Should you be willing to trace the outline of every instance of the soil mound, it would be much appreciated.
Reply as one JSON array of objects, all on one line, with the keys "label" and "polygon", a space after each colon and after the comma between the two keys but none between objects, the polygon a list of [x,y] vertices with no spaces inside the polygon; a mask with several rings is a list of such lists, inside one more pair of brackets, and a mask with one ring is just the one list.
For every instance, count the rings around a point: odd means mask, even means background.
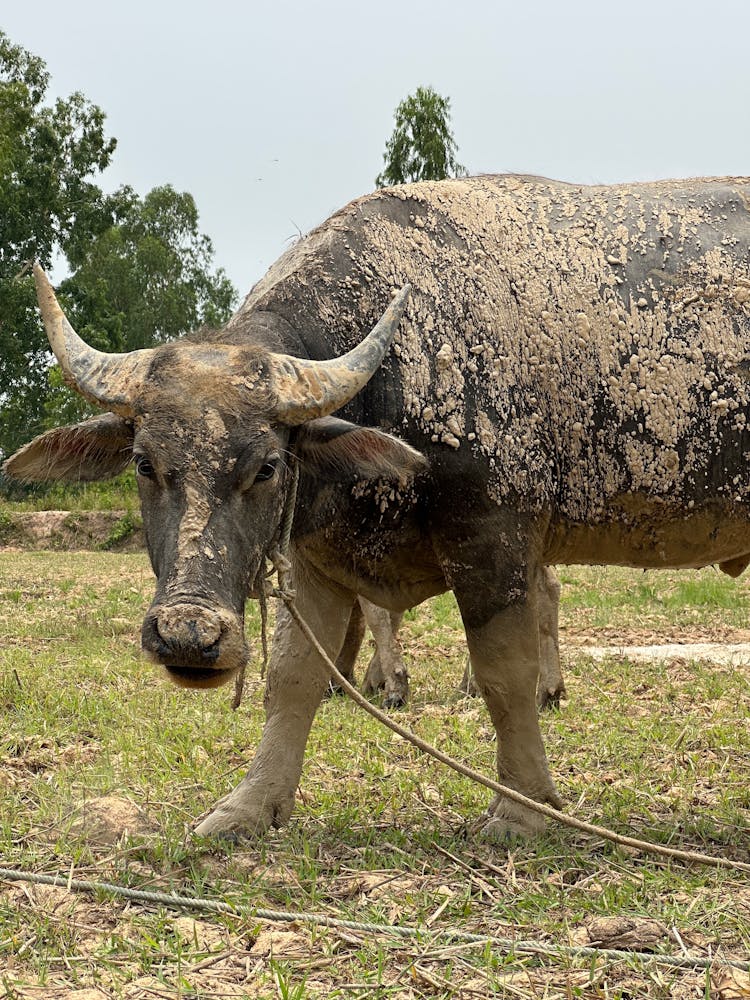
[{"label": "soil mound", "polygon": [[144,547],[141,516],[130,511],[68,511],[50,510],[48,511],[7,513],[0,515],[0,549],[47,549],[67,551],[80,550],[98,550],[131,551]]}]

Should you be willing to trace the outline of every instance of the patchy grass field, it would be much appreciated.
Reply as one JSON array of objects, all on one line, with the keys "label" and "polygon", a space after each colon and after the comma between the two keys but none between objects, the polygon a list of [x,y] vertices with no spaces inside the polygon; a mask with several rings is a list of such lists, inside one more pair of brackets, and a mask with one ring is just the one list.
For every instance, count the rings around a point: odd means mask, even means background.
[{"label": "patchy grass field", "polygon": [[[0,882],[0,997],[234,997],[303,998],[307,997],[736,998],[750,995],[749,974],[724,968],[720,959],[746,960],[750,952],[750,881],[745,874],[678,865],[626,852],[555,826],[537,841],[504,850],[471,840],[464,820],[485,808],[486,792],[428,760],[341,698],[324,703],[313,731],[292,825],[260,842],[221,848],[190,840],[191,823],[237,781],[259,738],[263,680],[249,675],[243,705],[232,714],[229,690],[198,693],[172,688],[137,655],[140,620],[152,593],[152,576],[143,555],[0,553],[1,866],[224,900],[243,908],[315,912],[355,921],[422,927],[419,937],[398,939],[368,931],[273,923],[251,916],[212,916],[23,883]],[[666,573],[564,568],[561,646],[570,701],[542,720],[550,761],[561,791],[574,814],[632,835],[750,861],[750,668],[673,660],[639,664],[620,657],[594,661],[586,646],[688,640],[747,641],[750,580],[731,581],[714,571]],[[491,729],[480,705],[455,693],[466,655],[455,606],[447,595],[407,615],[403,640],[412,675],[413,702],[399,718],[452,754],[492,774],[494,751]],[[670,968],[633,958],[524,956],[502,947],[448,939],[443,932],[455,930],[499,937],[717,957],[712,971]],[[257,636],[258,620],[251,610],[250,631]]]}]

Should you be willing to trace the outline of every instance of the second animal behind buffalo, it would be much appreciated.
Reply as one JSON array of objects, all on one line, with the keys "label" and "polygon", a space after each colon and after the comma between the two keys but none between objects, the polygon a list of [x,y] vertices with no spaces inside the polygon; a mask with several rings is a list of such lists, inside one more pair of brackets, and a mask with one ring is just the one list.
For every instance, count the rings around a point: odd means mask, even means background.
[{"label": "second animal behind buffalo", "polygon": [[[383,690],[383,703],[386,708],[397,708],[406,705],[409,697],[409,672],[402,655],[399,633],[404,614],[380,608],[360,596],[353,604],[344,644],[336,661],[337,668],[350,683],[355,683],[355,666],[368,626],[375,642],[375,651],[370,661],[363,680],[362,689],[368,695]],[[540,668],[537,686],[537,705],[540,710],[559,706],[561,699],[567,695],[562,674],[559,647],[559,606],[561,587],[555,572],[549,567],[543,567],[537,575],[538,624],[540,655]],[[467,656],[464,674],[460,684],[460,691],[473,696],[478,694],[473,678],[470,657]],[[331,693],[338,693],[341,689],[332,681]]]}]

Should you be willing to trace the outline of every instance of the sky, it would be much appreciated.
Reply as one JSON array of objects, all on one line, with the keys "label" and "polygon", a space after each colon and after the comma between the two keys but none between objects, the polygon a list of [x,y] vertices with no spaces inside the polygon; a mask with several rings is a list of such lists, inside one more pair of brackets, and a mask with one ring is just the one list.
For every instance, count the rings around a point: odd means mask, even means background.
[{"label": "sky", "polygon": [[98,182],[108,190],[128,183],[141,194],[166,182],[195,196],[202,229],[214,242],[215,258],[243,296],[290,243],[352,199],[373,189],[398,102],[424,85],[449,98],[459,159],[471,173],[523,172],[583,183],[750,173],[750,55],[750,4],[745,0],[631,0],[615,2],[600,0],[385,0],[365,5],[353,0],[199,0],[132,0],[111,4],[96,0],[4,4],[0,26],[11,39],[44,59],[51,74],[50,96],[66,96],[77,89],[106,112],[109,133],[119,140],[113,162]]}]

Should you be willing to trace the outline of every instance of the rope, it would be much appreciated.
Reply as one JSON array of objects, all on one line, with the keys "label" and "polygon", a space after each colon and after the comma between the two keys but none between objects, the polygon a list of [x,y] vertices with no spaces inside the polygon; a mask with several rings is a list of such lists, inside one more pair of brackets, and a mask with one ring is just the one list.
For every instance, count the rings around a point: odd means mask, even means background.
[{"label": "rope", "polygon": [[0,867],[0,879],[13,882],[26,882],[54,886],[77,892],[103,893],[140,902],[158,904],[170,909],[191,909],[232,915],[247,920],[259,919],[271,922],[298,923],[412,939],[424,938],[436,941],[445,940],[495,946],[511,953],[540,955],[548,957],[604,957],[609,959],[653,963],[674,968],[711,969],[718,965],[750,972],[750,961],[682,956],[656,953],[555,944],[530,940],[521,940],[449,929],[430,929],[401,925],[356,921],[303,911],[285,911],[234,905],[223,901],[129,888],[110,882],[73,879],[62,875],[47,875]]},{"label": "rope", "polygon": [[[266,597],[273,589],[266,577],[276,571],[279,576],[279,586],[289,593],[291,564],[287,557],[294,517],[299,479],[299,467],[293,454],[290,458],[292,470],[292,478],[285,502],[278,544],[272,551],[270,556],[273,566],[267,570],[267,556],[263,557],[256,579],[254,588],[257,592],[261,619],[261,634],[262,656],[261,677],[265,677],[268,659],[267,630],[267,608]],[[235,679],[234,690],[230,706],[233,711],[238,709],[242,701],[247,663],[243,662]]]},{"label": "rope", "polygon": [[402,726],[367,700],[339,671],[297,609],[292,595],[280,586],[274,594],[283,601],[300,629],[323,661],[335,683],[343,689],[355,703],[384,725],[422,751],[461,774],[515,802],[562,824],[609,841],[641,851],[686,862],[697,863],[716,868],[726,868],[750,873],[750,864],[695,852],[666,847],[619,834],[606,828],[580,820],[550,806],[527,797],[514,789],[488,778],[439,750],[419,737],[410,730]]},{"label": "rope", "polygon": [[279,546],[279,552],[286,556],[289,550],[292,526],[294,519],[299,480],[299,465],[294,455],[290,455],[289,460],[292,466],[292,479],[286,500],[282,528],[280,535]]}]

